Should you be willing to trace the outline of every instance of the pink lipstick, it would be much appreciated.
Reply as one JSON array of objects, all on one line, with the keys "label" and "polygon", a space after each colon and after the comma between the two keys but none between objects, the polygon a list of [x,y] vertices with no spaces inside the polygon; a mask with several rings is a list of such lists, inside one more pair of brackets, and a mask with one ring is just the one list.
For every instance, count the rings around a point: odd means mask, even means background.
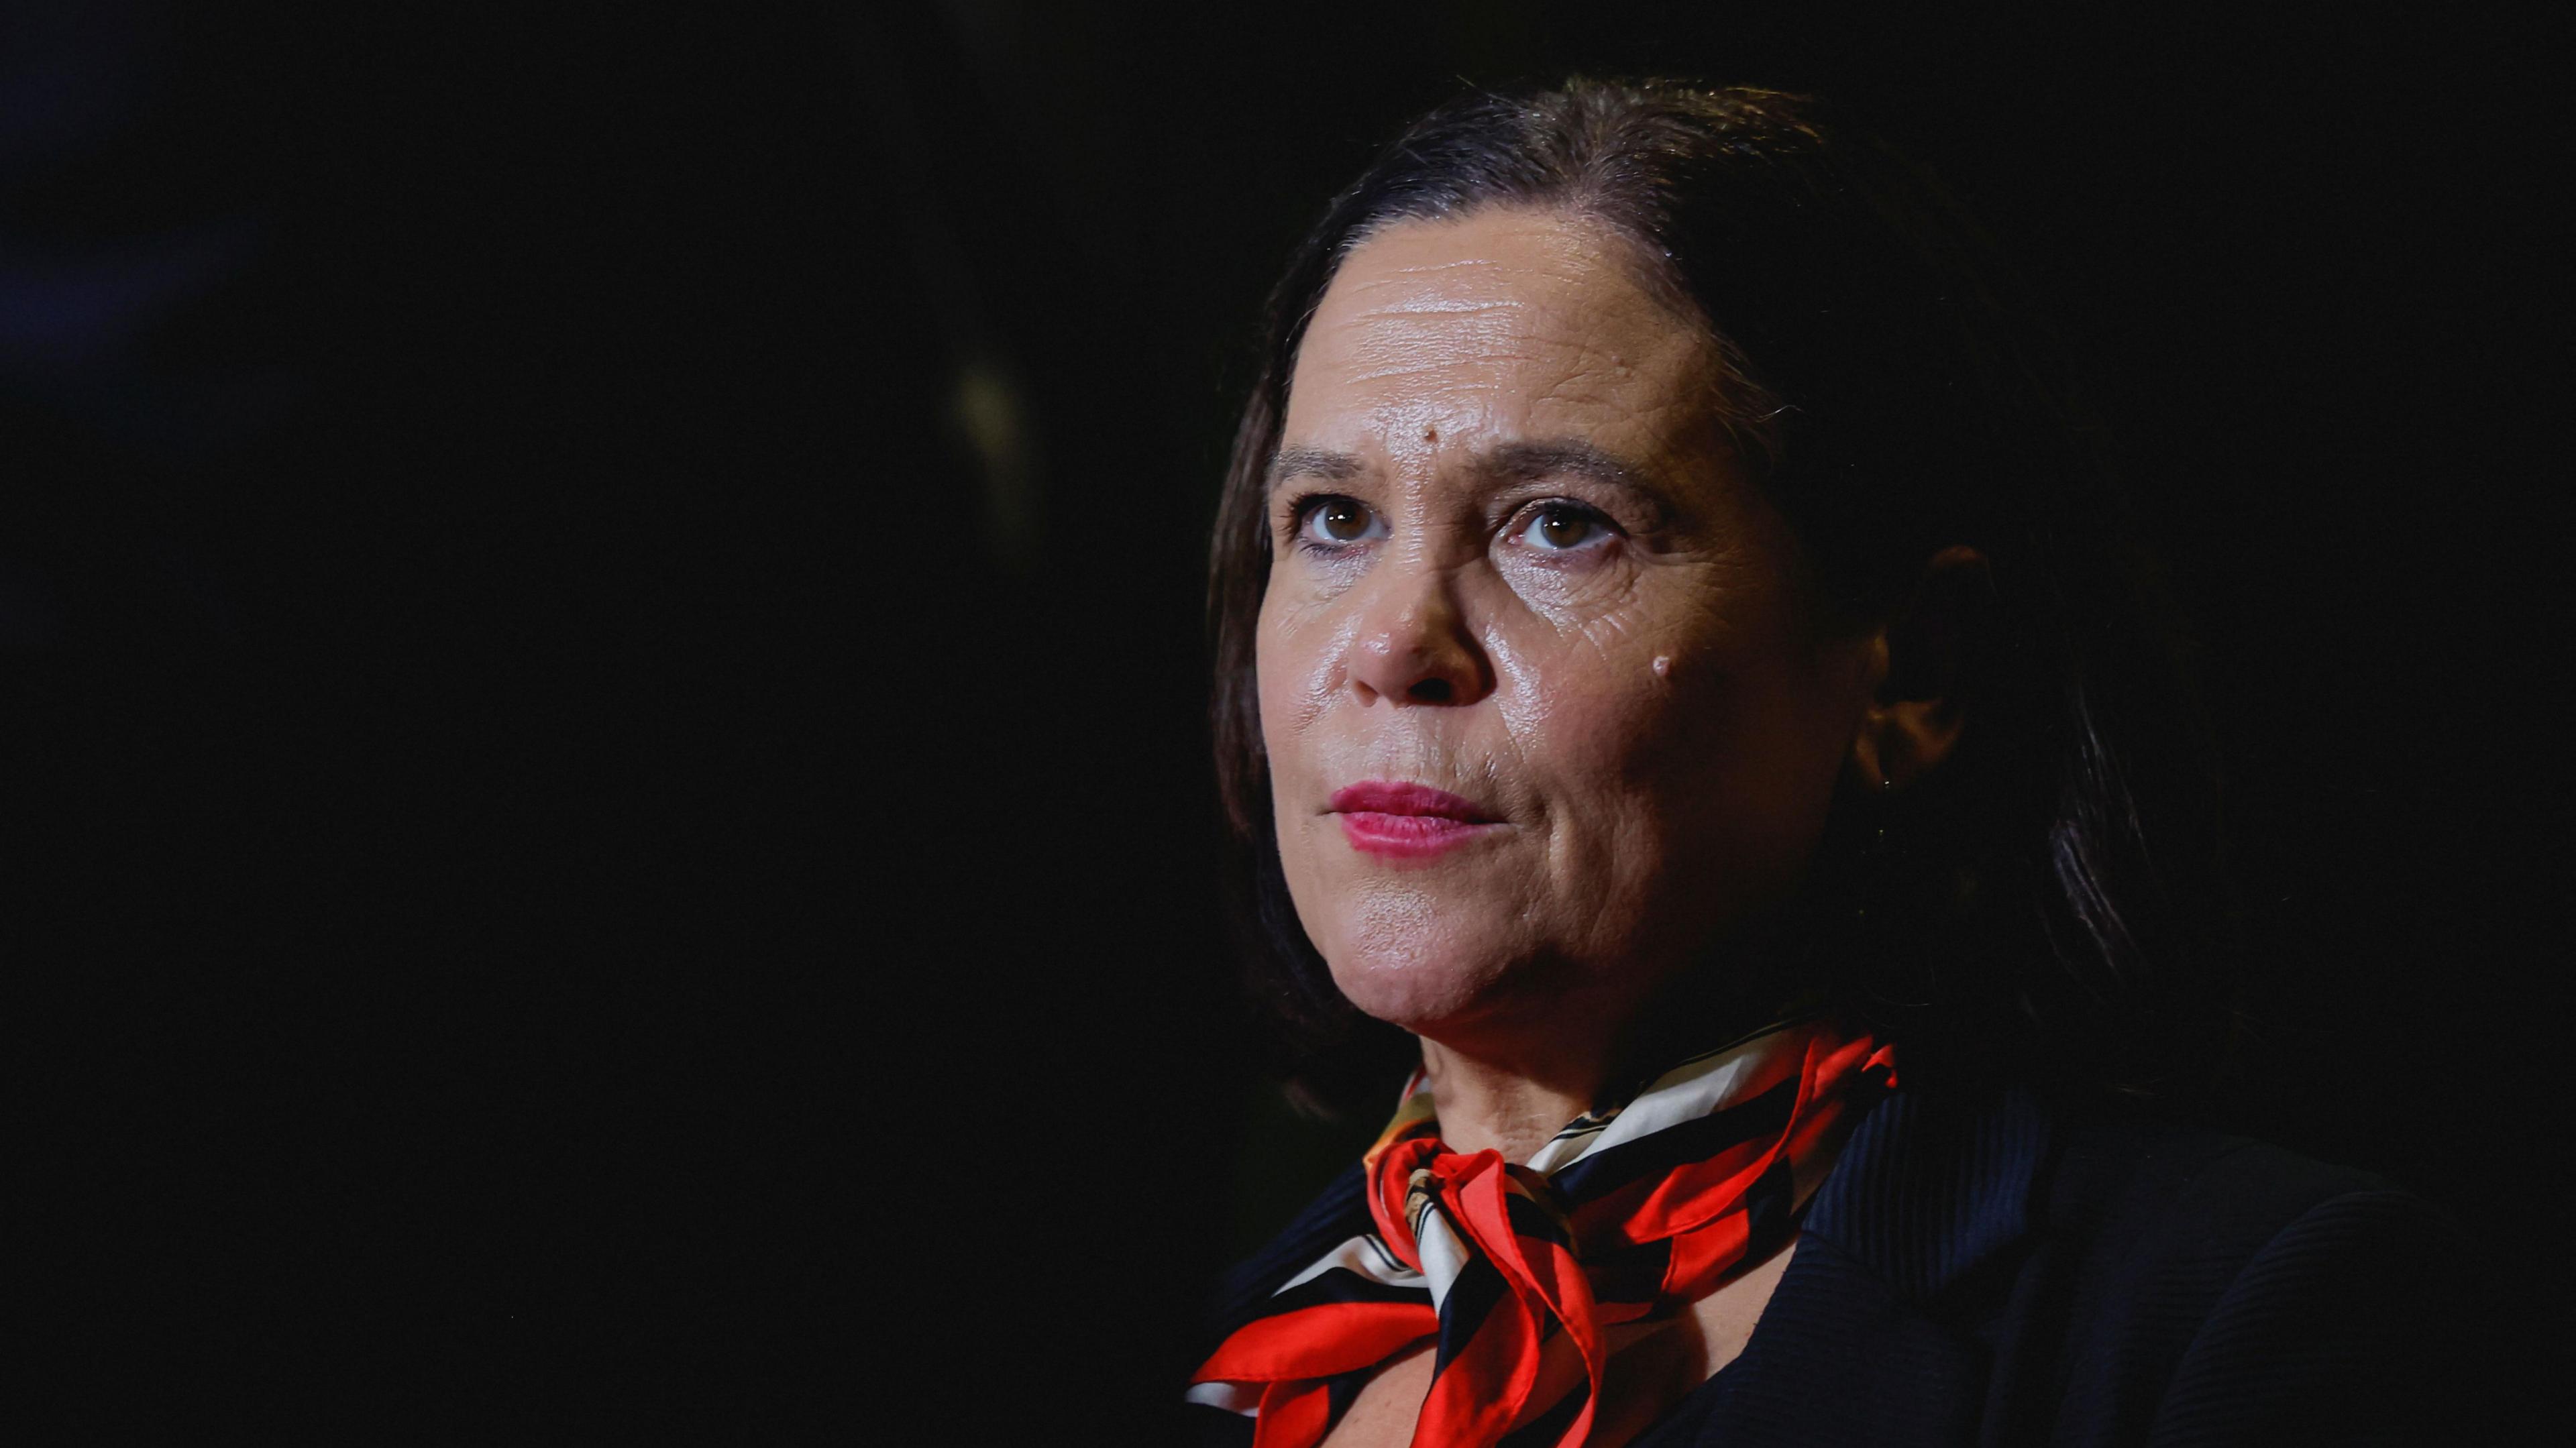
[{"label": "pink lipstick", "polygon": [[1424,859],[1440,855],[1500,828],[1500,821],[1467,799],[1428,786],[1405,782],[1365,781],[1342,788],[1331,797],[1330,810],[1338,816],[1346,839],[1354,849],[1389,859]]}]

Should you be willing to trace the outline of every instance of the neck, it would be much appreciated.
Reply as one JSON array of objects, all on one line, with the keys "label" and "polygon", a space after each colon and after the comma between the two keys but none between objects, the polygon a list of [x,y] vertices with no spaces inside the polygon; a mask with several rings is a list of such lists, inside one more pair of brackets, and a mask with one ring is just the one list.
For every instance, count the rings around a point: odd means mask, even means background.
[{"label": "neck", "polygon": [[1596,1064],[1570,1060],[1539,1064],[1474,1053],[1424,1038],[1421,1043],[1424,1070],[1437,1112],[1441,1138],[1452,1150],[1467,1154],[1492,1148],[1514,1163],[1526,1163],[1563,1125],[1593,1105],[1604,1082]]},{"label": "neck", "polygon": [[[1573,1118],[1601,1104],[1605,1092],[1690,1051],[1705,1049],[1776,1016],[1777,1009],[1747,1009],[1747,993],[1730,982],[1702,975],[1675,981],[1624,1011],[1586,1010],[1580,997],[1560,998],[1522,1030],[1419,1037],[1422,1063],[1445,1144],[1462,1154],[1493,1148],[1513,1163],[1525,1163]],[[1769,1002],[1771,997],[1757,987],[1749,998]]]}]

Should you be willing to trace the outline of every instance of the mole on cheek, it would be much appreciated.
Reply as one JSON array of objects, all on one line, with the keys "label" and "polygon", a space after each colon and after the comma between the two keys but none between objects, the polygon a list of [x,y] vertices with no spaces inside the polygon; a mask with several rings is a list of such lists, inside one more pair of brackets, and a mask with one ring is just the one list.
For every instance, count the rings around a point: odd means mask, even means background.
[{"label": "mole on cheek", "polygon": [[1658,655],[1652,662],[1652,672],[1659,678],[1668,678],[1671,670],[1671,660],[1669,656]]},{"label": "mole on cheek", "polygon": [[1427,443],[1437,442],[1438,438],[1436,426],[1425,426],[1423,433],[1423,441]]}]

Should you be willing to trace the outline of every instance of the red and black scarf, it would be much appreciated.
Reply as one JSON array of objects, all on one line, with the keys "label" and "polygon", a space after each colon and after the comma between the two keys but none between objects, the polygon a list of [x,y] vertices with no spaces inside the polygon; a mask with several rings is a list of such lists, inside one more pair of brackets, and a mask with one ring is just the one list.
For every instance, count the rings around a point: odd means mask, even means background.
[{"label": "red and black scarf", "polygon": [[1768,1030],[1672,1067],[1623,1104],[1577,1117],[1524,1165],[1507,1164],[1496,1150],[1457,1154],[1440,1142],[1430,1094],[1417,1073],[1395,1118],[1364,1160],[1374,1230],[1348,1240],[1281,1286],[1257,1316],[1230,1334],[1195,1376],[1191,1399],[1256,1416],[1255,1448],[1314,1448],[1382,1364],[1435,1338],[1433,1378],[1412,1436],[1414,1445],[1574,1448],[1587,1444],[1603,1384],[1609,1327],[1675,1315],[1784,1245],[1844,1134],[1893,1079],[1893,1052],[1871,1040],[1805,1021]]}]

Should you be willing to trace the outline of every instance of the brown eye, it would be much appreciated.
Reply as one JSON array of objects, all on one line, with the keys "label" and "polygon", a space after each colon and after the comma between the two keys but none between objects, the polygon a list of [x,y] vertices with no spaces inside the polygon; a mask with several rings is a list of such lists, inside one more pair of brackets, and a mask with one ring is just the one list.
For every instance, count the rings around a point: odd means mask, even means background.
[{"label": "brown eye", "polygon": [[1551,506],[1539,510],[1521,536],[1522,540],[1544,551],[1568,551],[1582,547],[1604,535],[1606,531],[1598,517],[1586,511],[1560,506]]},{"label": "brown eye", "polygon": [[1377,517],[1367,505],[1346,497],[1331,497],[1312,503],[1306,514],[1303,530],[1308,539],[1316,543],[1335,546],[1359,542],[1381,535],[1384,530]]}]

